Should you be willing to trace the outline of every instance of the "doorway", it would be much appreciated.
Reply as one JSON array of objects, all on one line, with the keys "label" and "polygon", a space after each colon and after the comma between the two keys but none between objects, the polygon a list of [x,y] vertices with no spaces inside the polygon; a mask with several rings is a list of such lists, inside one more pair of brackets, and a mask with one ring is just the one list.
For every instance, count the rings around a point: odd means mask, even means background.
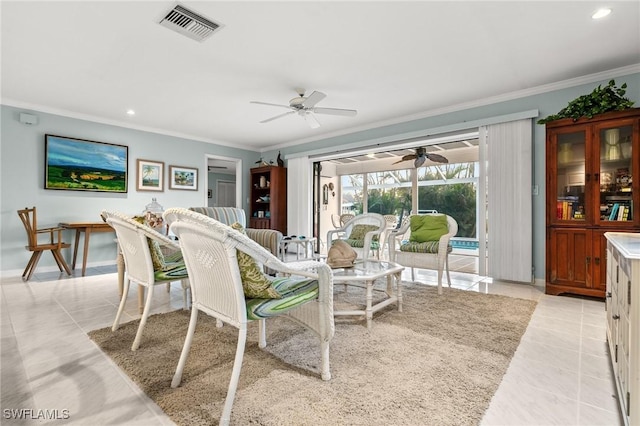
[{"label": "doorway", "polygon": [[227,157],[210,154],[206,154],[205,158],[207,170],[206,189],[206,196],[205,205],[212,207],[233,207],[242,208],[242,160],[237,158]]}]

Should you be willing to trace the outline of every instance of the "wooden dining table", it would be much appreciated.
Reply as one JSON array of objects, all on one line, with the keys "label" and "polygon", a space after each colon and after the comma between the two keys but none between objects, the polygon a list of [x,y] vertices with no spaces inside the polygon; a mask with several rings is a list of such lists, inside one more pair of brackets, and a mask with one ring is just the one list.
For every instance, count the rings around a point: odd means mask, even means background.
[{"label": "wooden dining table", "polygon": [[85,276],[88,256],[90,237],[92,233],[115,232],[115,231],[107,222],[102,221],[100,222],[65,222],[59,223],[60,227],[71,230],[75,230],[75,242],[73,252],[72,265],[71,269],[75,271],[78,250],[80,239],[80,235],[84,233],[84,243],[82,265],[82,276]]}]

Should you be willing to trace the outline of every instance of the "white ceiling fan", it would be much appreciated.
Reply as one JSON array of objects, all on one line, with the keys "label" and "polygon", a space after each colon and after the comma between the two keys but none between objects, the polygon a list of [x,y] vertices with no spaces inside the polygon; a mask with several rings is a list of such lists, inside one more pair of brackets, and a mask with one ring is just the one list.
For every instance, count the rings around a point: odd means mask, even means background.
[{"label": "white ceiling fan", "polygon": [[315,107],[316,104],[326,97],[326,94],[316,90],[307,97],[304,96],[306,90],[297,88],[296,90],[299,96],[294,98],[289,101],[289,105],[285,105],[256,101],[250,101],[250,103],[272,106],[289,109],[289,111],[275,116],[259,122],[266,123],[285,116],[296,113],[304,118],[312,129],[320,127],[320,123],[316,119],[314,114],[323,114],[345,116],[356,116],[357,110],[336,108]]}]

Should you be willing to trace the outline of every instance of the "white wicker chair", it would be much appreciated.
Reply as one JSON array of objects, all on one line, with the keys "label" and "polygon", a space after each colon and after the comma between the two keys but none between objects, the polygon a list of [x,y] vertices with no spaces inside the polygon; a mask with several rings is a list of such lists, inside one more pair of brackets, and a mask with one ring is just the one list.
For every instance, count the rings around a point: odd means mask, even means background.
[{"label": "white wicker chair", "polygon": [[[358,254],[359,258],[367,259],[372,251],[379,258],[380,245],[385,242],[381,241],[384,237],[383,233],[386,227],[386,221],[382,215],[375,213],[366,213],[354,217],[346,222],[343,227],[328,231],[327,236],[327,247],[330,248],[334,239],[341,239],[348,243]],[[351,232],[356,225],[372,225],[377,228],[366,233],[363,240],[354,241],[350,239]],[[374,236],[378,237],[376,242]]]},{"label": "white wicker chair", "polygon": [[[125,307],[131,281],[147,288],[146,300],[137,333],[132,346],[132,350],[137,350],[140,344],[142,333],[149,315],[154,287],[160,284],[168,284],[174,281],[181,281],[183,290],[184,308],[187,309],[187,291],[189,284],[186,268],[180,254],[180,248],[177,243],[149,227],[138,222],[123,214],[115,212],[103,211],[100,216],[115,230],[120,251],[124,259],[126,274],[126,278],[118,311],[111,330],[116,331],[119,327],[120,319]],[[162,247],[168,248],[175,254],[167,258],[168,262],[162,270],[155,268],[149,244],[149,240],[155,241]]]},{"label": "white wicker chair", "polygon": [[[448,255],[451,250],[449,244],[451,237],[455,236],[458,230],[457,222],[451,217],[446,215],[448,227],[448,233],[441,237],[433,253],[413,252],[402,251],[400,248],[403,240],[408,240],[410,232],[410,216],[405,219],[401,227],[395,230],[390,233],[388,245],[389,249],[389,259],[394,262],[406,267],[411,267],[411,278],[415,281],[415,275],[414,268],[431,269],[436,269],[438,272],[438,294],[442,294],[442,279],[443,271],[446,270],[448,284],[451,288],[451,282],[448,261]],[[428,214],[436,216],[440,214]]]},{"label": "white wicker chair", "polygon": [[340,215],[339,220],[341,227],[344,227],[346,223],[355,217],[357,215],[350,213],[345,213]]},{"label": "white wicker chair", "polygon": [[[311,261],[284,263],[250,238],[226,225],[203,215],[181,208],[170,208],[164,212],[164,218],[170,225],[170,229],[178,236],[189,274],[192,291],[192,310],[190,322],[181,356],[171,386],[176,388],[180,383],[195,330],[199,310],[240,329],[233,369],[226,399],[220,420],[221,425],[228,425],[240,374],[247,335],[247,325],[249,321],[258,320],[259,338],[259,347],[266,347],[265,318],[278,315],[285,315],[312,330],[319,336],[321,351],[321,376],[323,380],[330,380],[329,345],[334,333],[333,300],[333,278],[329,266],[320,262]],[[245,298],[236,256],[237,249],[247,254],[265,266],[290,278],[270,278],[283,297],[279,299],[253,299]]]}]

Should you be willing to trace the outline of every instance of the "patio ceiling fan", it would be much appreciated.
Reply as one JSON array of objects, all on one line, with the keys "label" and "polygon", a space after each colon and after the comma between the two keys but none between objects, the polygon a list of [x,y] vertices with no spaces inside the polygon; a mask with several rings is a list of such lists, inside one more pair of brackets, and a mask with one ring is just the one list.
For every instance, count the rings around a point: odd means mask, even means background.
[{"label": "patio ceiling fan", "polygon": [[415,154],[410,154],[403,156],[400,160],[393,163],[393,164],[397,164],[404,161],[414,160],[414,167],[418,168],[424,164],[427,159],[439,163],[448,163],[448,159],[441,155],[432,153],[427,153],[425,147],[420,147],[415,149]]},{"label": "patio ceiling fan", "polygon": [[294,98],[289,101],[289,105],[276,104],[258,101],[250,101],[250,103],[264,105],[279,107],[288,109],[289,111],[261,121],[259,123],[265,123],[293,114],[297,114],[305,119],[309,126],[314,129],[320,127],[320,122],[315,118],[315,114],[322,114],[344,116],[355,116],[358,111],[351,109],[332,108],[322,107],[315,107],[316,104],[326,97],[326,94],[318,91],[314,91],[306,98],[304,89],[298,88],[296,90],[299,96]]}]

